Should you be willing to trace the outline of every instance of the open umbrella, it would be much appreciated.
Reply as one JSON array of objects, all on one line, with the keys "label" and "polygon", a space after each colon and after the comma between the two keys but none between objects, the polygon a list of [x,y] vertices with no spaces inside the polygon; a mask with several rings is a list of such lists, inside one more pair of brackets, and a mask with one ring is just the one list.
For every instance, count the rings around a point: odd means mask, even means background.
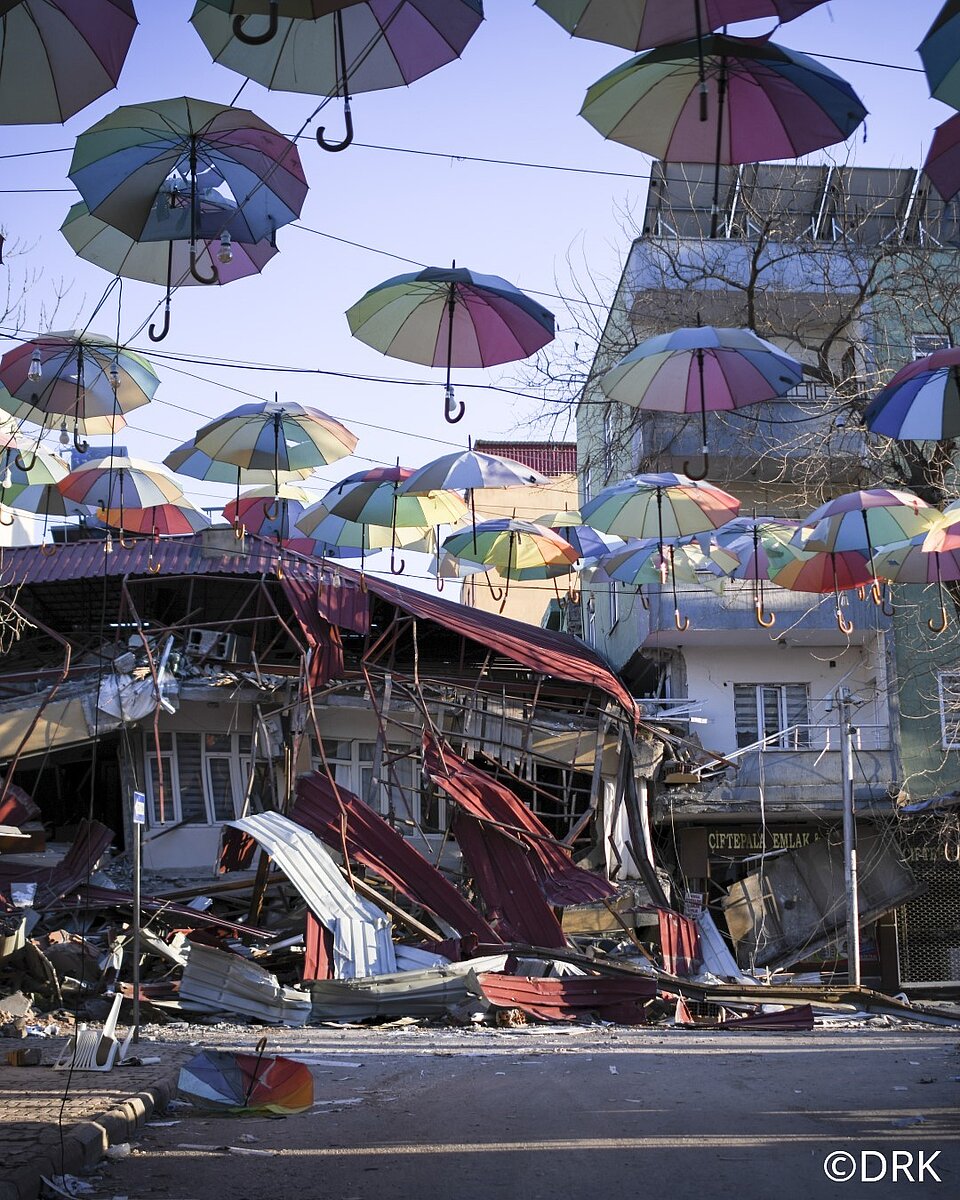
[{"label": "open umbrella", "polygon": [[644,474],[625,479],[606,488],[581,506],[582,520],[600,530],[629,538],[655,538],[661,547],[670,538],[682,538],[719,528],[738,514],[740,504],[737,499],[714,485],[673,472]]},{"label": "open umbrella", "polygon": [[352,335],[388,356],[432,366],[446,366],[445,419],[454,424],[465,415],[462,401],[455,411],[450,367],[483,367],[527,358],[555,337],[554,315],[504,279],[454,267],[448,269],[432,267],[386,280],[370,290],[346,313]]},{"label": "open umbrella", "polygon": [[121,523],[126,510],[151,508],[182,500],[184,494],[175,481],[158,465],[136,458],[114,455],[91,460],[70,471],[57,485],[63,495],[77,502],[97,509],[98,514],[109,513],[116,515]]},{"label": "open umbrella", "polygon": [[198,282],[217,282],[218,266],[206,277],[199,272],[200,239],[218,238],[227,229],[245,244],[274,239],[277,228],[298,217],[308,189],[296,145],[250,111],[184,97],[118,108],[77,138],[69,174],[91,213],[138,241],[189,240],[188,268]]},{"label": "open umbrella", "polygon": [[0,405],[19,420],[38,424],[42,431],[60,424],[62,444],[68,444],[71,425],[75,449],[82,453],[88,447],[79,440],[79,434],[109,434],[125,426],[125,413],[150,402],[160,383],[150,362],[127,348],[119,348],[113,340],[95,334],[73,331],[41,335],[12,349],[0,359],[0,381],[8,391],[0,391]]},{"label": "open umbrella", "polygon": [[62,123],[116,85],[137,23],[133,0],[0,0],[0,124]]},{"label": "open umbrella", "polygon": [[337,420],[318,410],[295,402],[280,402],[275,399],[244,404],[209,422],[197,431],[193,439],[195,447],[218,461],[248,470],[272,471],[275,497],[279,495],[281,475],[327,465],[353,452],[358,439]]},{"label": "open umbrella", "polygon": [[949,202],[960,190],[960,114],[956,114],[936,127],[922,168],[924,173],[935,186],[945,201]]},{"label": "open umbrella", "polygon": [[429,536],[430,530],[426,527],[401,527],[355,522],[333,514],[321,499],[305,509],[295,523],[295,531],[303,534],[313,542],[311,553],[320,556],[340,557],[344,556],[364,558],[369,551],[390,548],[393,555],[395,548],[414,544]]},{"label": "open umbrella", "polygon": [[837,624],[841,632],[848,635],[853,631],[853,624],[844,618],[840,592],[853,589],[862,589],[875,582],[875,575],[869,558],[865,551],[857,550],[830,552],[806,552],[789,543],[781,545],[768,545],[766,552],[770,563],[771,580],[778,586],[797,591],[816,593],[833,592]]},{"label": "open umbrella", "polygon": [[960,108],[960,53],[957,48],[960,37],[960,0],[947,0],[922,40],[918,50],[931,91],[932,96],[955,108]]},{"label": "open umbrella", "polygon": [[297,537],[296,522],[312,502],[312,497],[301,488],[290,484],[281,484],[276,495],[272,485],[251,489],[224,507],[223,514],[226,520],[252,534],[273,539],[280,544]]},{"label": "open umbrella", "polygon": [[197,276],[190,272],[190,240],[177,240],[141,242],[92,215],[84,202],[80,201],[72,206],[61,227],[61,233],[79,256],[116,276],[166,286],[164,324],[159,333],[152,324],[148,333],[152,341],[161,341],[169,331],[171,298],[174,288],[199,284],[215,275],[215,282],[224,284],[259,273],[278,252],[275,243],[269,239],[250,244],[231,237],[228,226],[218,237],[202,238],[197,243],[195,258]]},{"label": "open umbrella", "polygon": [[703,479],[708,472],[707,411],[729,411],[782,396],[802,382],[803,366],[770,342],[761,339],[750,330],[699,326],[679,329],[644,341],[601,377],[601,388],[609,399],[642,409],[676,413],[699,413],[701,418],[703,466],[701,473],[693,474],[688,463],[683,464],[683,472],[693,479]]},{"label": "open umbrella", "polygon": [[534,0],[536,4],[574,36],[623,47],[634,52],[685,40],[733,23],[767,17],[775,18],[782,24],[825,2],[825,0],[695,0],[679,3],[675,0],[627,0],[618,4],[607,0]]},{"label": "open umbrella", "polygon": [[597,558],[623,548],[625,540],[617,536],[601,533],[583,522],[579,510],[564,510],[539,515],[534,518],[535,523],[547,526],[552,529],[577,550],[581,560]]},{"label": "open umbrella", "polygon": [[[910,584],[936,584],[940,621],[928,620],[928,628],[939,634],[947,628],[948,618],[942,583],[960,581],[960,538],[956,538],[953,547],[940,550],[930,550],[925,547],[936,543],[947,544],[948,539],[937,536],[943,525],[936,525],[930,531],[916,535],[908,540],[877,548],[874,555],[874,569],[880,577],[893,583]],[[960,520],[960,513],[954,511],[953,517]]]},{"label": "open umbrella", "polygon": [[500,611],[506,606],[511,579],[523,578],[517,572],[526,572],[528,578],[547,578],[569,574],[579,557],[578,551],[548,527],[515,518],[497,518],[480,522],[475,527],[455,532],[444,540],[441,548],[452,556],[495,567],[506,581],[502,592],[491,591],[495,598],[501,601]]},{"label": "open umbrella", "polygon": [[866,426],[871,432],[900,440],[945,440],[960,436],[960,348],[948,347],[907,364],[897,372],[871,402],[863,415]]},{"label": "open umbrella", "polygon": [[874,550],[876,546],[903,540],[928,530],[938,514],[928,503],[910,493],[884,487],[847,493],[830,500],[807,516],[792,538],[792,544],[808,552],[832,552],[863,551],[870,565],[872,592],[876,603],[882,603],[881,591],[873,564]]},{"label": "open umbrella", "polygon": [[580,114],[604,136],[665,160],[715,164],[712,236],[717,236],[720,165],[797,157],[847,138],[865,118],[866,110],[849,84],[813,58],[761,38],[738,38],[713,33],[700,39],[665,46],[640,54],[601,78],[588,89]]},{"label": "open umbrella", "polygon": [[[269,23],[260,36],[251,36],[222,10],[242,11],[240,4],[223,0],[210,1],[196,4],[191,20],[215,61],[272,89],[343,98],[346,132],[342,142],[327,142],[322,126],[317,133],[318,145],[329,151],[343,150],[352,142],[354,130],[350,106],[350,94],[406,85],[458,58],[483,19],[482,0],[367,0],[336,4],[297,4],[286,1],[272,10]],[[305,7],[327,10],[304,13]],[[242,6],[252,12],[249,1]]]},{"label": "open umbrella", "polygon": [[[775,569],[768,552],[772,548],[782,555],[784,547],[788,546],[801,522],[780,517],[764,516],[736,517],[717,530],[715,536],[720,546],[731,551],[737,556],[738,562],[728,573],[731,578],[749,580],[753,583],[755,616],[758,625],[768,629],[776,623],[775,613],[765,611],[764,585]],[[781,557],[779,568],[785,565]]]},{"label": "open umbrella", "polygon": [[[274,38],[278,31],[280,19],[295,18],[306,21],[312,21],[355,3],[360,0],[207,0],[206,4],[197,6],[215,8],[232,17],[231,29],[234,37],[248,45],[262,45]],[[253,32],[257,22],[247,23],[246,17],[261,15],[267,18],[266,27]]]},{"label": "open umbrella", "polygon": [[311,1107],[314,1095],[313,1080],[309,1067],[303,1063],[280,1056],[266,1056],[263,1052],[267,1041],[264,1037],[257,1045],[257,1054],[246,1054],[206,1049],[197,1054],[181,1067],[177,1085],[179,1093],[202,1107],[233,1112],[266,1111],[284,1115],[305,1111]]},{"label": "open umbrella", "polygon": [[704,586],[704,576],[719,577],[730,573],[738,563],[737,555],[715,543],[708,545],[706,550],[695,540],[665,539],[662,543],[656,538],[630,539],[623,548],[601,558],[597,564],[608,578],[634,586],[645,606],[647,602],[642,593],[642,586],[649,585],[663,587],[670,581],[675,611],[674,617],[676,628],[682,632],[689,628],[689,618],[682,616],[677,588],[678,579],[700,587]]}]

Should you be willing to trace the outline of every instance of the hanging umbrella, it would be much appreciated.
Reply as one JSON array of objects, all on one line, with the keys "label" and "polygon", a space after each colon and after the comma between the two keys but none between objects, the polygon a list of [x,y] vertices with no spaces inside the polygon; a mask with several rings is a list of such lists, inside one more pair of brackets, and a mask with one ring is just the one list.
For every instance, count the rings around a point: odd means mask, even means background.
[{"label": "hanging umbrella", "polygon": [[319,146],[330,151],[344,150],[353,140],[350,94],[407,85],[458,58],[483,19],[482,0],[370,0],[340,4],[312,5],[327,11],[309,13],[314,19],[304,20],[303,4],[283,3],[271,12],[269,25],[259,37],[250,37],[223,9],[241,12],[241,5],[224,0],[196,4],[191,21],[215,61],[272,89],[324,96],[343,96],[346,132],[342,142],[327,142],[322,127],[316,132]]},{"label": "hanging umbrella", "polygon": [[55,484],[67,474],[68,468],[59,457],[47,451],[37,450],[32,455],[32,461],[28,463],[23,460],[17,438],[8,437],[0,448],[2,455],[0,466],[0,504],[12,505],[14,500],[27,488]]},{"label": "hanging umbrella", "polygon": [[636,588],[645,606],[646,602],[641,589],[645,585],[664,587],[670,581],[675,611],[674,616],[676,628],[682,632],[689,628],[690,620],[681,614],[677,585],[678,579],[692,584],[699,588],[705,585],[705,575],[717,578],[732,571],[738,563],[737,555],[715,543],[710,544],[706,550],[695,541],[681,541],[677,539],[667,539],[662,542],[655,538],[631,539],[621,550],[605,555],[597,564],[609,579],[632,585]]},{"label": "hanging umbrella", "polygon": [[792,537],[793,545],[810,552],[831,552],[864,551],[870,564],[872,593],[876,604],[882,603],[881,591],[873,564],[873,554],[876,546],[906,539],[929,529],[938,511],[912,493],[884,488],[846,493],[822,505],[807,517]]},{"label": "hanging umbrella", "polygon": [[218,238],[228,227],[236,239],[248,244],[274,238],[277,228],[297,218],[308,190],[296,145],[249,111],[184,97],[119,108],[78,137],[69,174],[91,213],[137,241],[189,240],[188,269],[198,282],[217,282],[217,265],[209,277],[199,273],[200,239]]},{"label": "hanging umbrella", "polygon": [[634,0],[613,4],[608,0],[534,0],[536,4],[574,36],[623,47],[634,52],[685,40],[733,23],[768,17],[776,18],[780,23],[786,22],[825,2],[825,0],[696,0],[679,3],[675,0]]},{"label": "hanging umbrella", "polygon": [[871,432],[900,440],[946,440],[960,436],[960,348],[949,347],[936,351],[901,368],[871,402],[864,414],[864,422]]},{"label": "hanging umbrella", "polygon": [[190,271],[190,240],[178,240],[139,242],[91,214],[84,201],[72,205],[60,231],[78,256],[101,267],[116,276],[166,286],[164,321],[160,333],[151,325],[149,331],[150,340],[159,341],[168,333],[171,297],[174,288],[195,285],[215,276],[214,282],[224,284],[259,273],[278,252],[275,243],[270,238],[251,244],[232,238],[227,225],[219,237],[201,238],[197,243],[195,261],[197,276]]},{"label": "hanging umbrella", "polygon": [[534,518],[535,523],[547,526],[572,545],[577,551],[581,560],[597,558],[623,548],[625,540],[615,535],[604,534],[583,523],[579,510],[564,510],[540,515]]},{"label": "hanging umbrella", "polygon": [[285,1057],[264,1055],[266,1038],[257,1043],[256,1054],[238,1054],[226,1051],[202,1050],[181,1067],[177,1085],[179,1093],[204,1108],[232,1112],[265,1111],[284,1115],[306,1111],[314,1102],[313,1080],[308,1066]]},{"label": "hanging umbrella", "polygon": [[127,506],[114,509],[98,510],[98,519],[105,525],[125,531],[153,536],[156,540],[161,536],[172,536],[196,533],[211,526],[211,519],[183,495],[178,500],[144,507]]},{"label": "hanging umbrella", "polygon": [[930,88],[932,96],[955,108],[960,108],[960,54],[957,49],[960,36],[960,0],[947,0],[921,42],[918,50]]},{"label": "hanging umbrella", "polygon": [[181,502],[184,498],[183,493],[175,481],[160,467],[144,460],[122,456],[107,456],[84,463],[72,471],[56,484],[63,495],[79,503],[95,508],[98,516],[105,523],[127,529],[125,522],[135,510],[162,508],[168,504]]},{"label": "hanging umbrella", "polygon": [[62,123],[116,85],[137,23],[132,0],[0,0],[0,124]]},{"label": "hanging umbrella", "polygon": [[768,552],[772,547],[780,556],[800,525],[800,521],[770,516],[736,517],[716,530],[715,538],[720,546],[733,552],[739,561],[729,573],[731,578],[752,581],[754,591],[754,607],[757,623],[764,628],[771,628],[776,622],[775,614],[765,612],[764,585],[771,577],[772,571],[785,566],[782,556],[776,568]]},{"label": "hanging umbrella", "polygon": [[637,475],[609,486],[581,506],[583,520],[597,529],[629,538],[655,538],[660,547],[670,538],[682,538],[716,529],[737,515],[740,505],[736,498],[711,484],[669,472]]},{"label": "hanging umbrella", "polygon": [[936,188],[945,201],[949,202],[960,190],[960,114],[956,114],[936,128],[923,165],[923,171]]},{"label": "hanging umbrella", "polygon": [[68,428],[72,425],[74,447],[82,454],[87,448],[79,439],[78,434],[113,434],[126,424],[125,414],[151,401],[160,383],[150,362],[127,348],[119,348],[113,340],[94,334],[71,331],[38,336],[6,353],[0,360],[0,381],[8,391],[0,391],[0,405],[19,420],[38,424],[42,431],[60,423],[62,445],[69,441]]},{"label": "hanging umbrella", "polygon": [[[936,584],[940,618],[939,623],[931,619],[927,623],[932,632],[941,633],[947,628],[948,619],[942,583],[960,581],[960,536],[951,549],[931,550],[925,547],[937,543],[946,544],[947,540],[937,534],[945,527],[937,523],[930,531],[916,535],[908,540],[877,548],[874,555],[874,567],[879,577],[892,583],[911,584]],[[953,516],[960,520],[960,513],[954,512]]]},{"label": "hanging umbrella", "polygon": [[846,139],[863,120],[867,112],[850,85],[816,60],[761,38],[738,38],[713,33],[705,38],[660,47],[635,57],[598,80],[588,90],[580,114],[604,136],[664,160],[713,163],[715,168],[711,237],[717,235],[720,165],[793,158]]},{"label": "hanging umbrella", "polygon": [[[399,492],[400,485],[413,475],[413,469],[398,466],[376,468],[359,472],[339,482],[327,492],[322,501],[332,514],[357,523],[396,527],[422,527],[456,524],[468,514],[467,506],[457,493],[440,490],[419,494]],[[391,572],[403,573],[404,563],[396,566],[395,545],[391,545]]]},{"label": "hanging umbrella", "polygon": [[269,470],[273,473],[275,496],[279,494],[281,474],[327,465],[353,452],[358,439],[337,420],[315,409],[293,402],[280,402],[276,400],[244,404],[204,425],[193,437],[195,447],[218,461],[248,470]]},{"label": "hanging umbrella", "polygon": [[505,580],[505,588],[499,593],[491,591],[495,598],[501,601],[500,612],[506,606],[511,579],[518,579],[517,571],[528,572],[527,578],[546,578],[570,573],[579,556],[577,550],[552,530],[544,526],[515,518],[498,518],[483,521],[472,527],[452,534],[443,541],[442,549],[452,556],[495,567]]},{"label": "hanging umbrella", "polygon": [[601,388],[609,399],[642,409],[676,413],[699,413],[701,419],[703,466],[701,474],[693,474],[688,463],[683,464],[683,472],[693,479],[704,479],[709,469],[707,441],[707,411],[729,411],[782,396],[803,381],[803,366],[771,343],[760,338],[750,330],[699,326],[679,329],[644,341],[601,377]]},{"label": "hanging umbrella", "polygon": [[[359,0],[207,0],[206,4],[198,4],[197,8],[215,8],[232,17],[231,29],[234,37],[248,45],[263,45],[272,40],[278,32],[280,19],[296,18],[303,21],[314,21],[335,11],[359,2]],[[246,17],[260,15],[267,17],[267,26],[257,32],[252,32],[258,22],[247,23]]]},{"label": "hanging umbrella", "polygon": [[322,557],[360,557],[362,562],[367,553],[373,550],[390,548],[392,557],[396,548],[415,544],[428,537],[431,531],[426,527],[397,527],[355,522],[332,514],[322,499],[309,506],[296,521],[294,529],[312,540],[311,554]]},{"label": "hanging umbrella", "polygon": [[806,552],[788,543],[783,545],[768,545],[766,551],[770,563],[771,581],[780,587],[796,591],[816,593],[833,592],[836,618],[839,630],[848,636],[853,630],[853,624],[844,618],[840,592],[853,589],[861,590],[875,582],[875,576],[869,558],[865,551],[853,550],[833,552]]},{"label": "hanging umbrella", "polygon": [[272,485],[251,489],[224,507],[223,514],[226,520],[236,527],[240,527],[253,534],[283,543],[297,536],[295,524],[312,502],[312,497],[301,488],[290,484],[282,484],[276,494]]},{"label": "hanging umbrella", "polygon": [[386,355],[430,366],[446,366],[445,419],[454,424],[465,415],[462,401],[455,411],[450,367],[483,367],[527,358],[555,338],[555,316],[511,284],[496,276],[481,275],[454,265],[451,269],[432,268],[391,278],[368,291],[346,314],[352,335]]}]

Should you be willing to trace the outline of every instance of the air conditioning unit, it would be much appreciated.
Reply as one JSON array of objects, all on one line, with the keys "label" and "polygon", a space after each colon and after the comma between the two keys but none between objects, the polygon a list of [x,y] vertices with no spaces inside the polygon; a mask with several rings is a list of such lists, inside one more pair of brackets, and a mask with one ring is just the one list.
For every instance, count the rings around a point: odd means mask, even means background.
[{"label": "air conditioning unit", "polygon": [[196,658],[207,658],[219,661],[232,662],[236,660],[237,640],[234,633],[194,628],[187,633],[185,649],[187,655]]}]

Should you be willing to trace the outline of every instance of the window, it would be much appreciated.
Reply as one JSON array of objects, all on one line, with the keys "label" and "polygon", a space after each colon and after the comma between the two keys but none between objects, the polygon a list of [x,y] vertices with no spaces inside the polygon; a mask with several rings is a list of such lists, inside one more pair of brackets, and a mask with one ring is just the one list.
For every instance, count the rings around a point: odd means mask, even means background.
[{"label": "window", "polygon": [[960,672],[939,672],[938,682],[943,749],[960,749]]},{"label": "window", "polygon": [[619,620],[619,598],[618,585],[615,581],[611,581],[608,585],[608,626],[611,632]]},{"label": "window", "polygon": [[[382,784],[378,789],[377,811],[384,816],[390,816],[406,833],[416,833],[418,824],[424,833],[443,833],[447,818],[445,801],[430,788],[421,786],[421,765],[419,753],[409,754],[410,747],[397,744],[387,744],[381,774]],[[369,801],[376,743],[366,741],[323,738],[323,750],[336,782],[352,792],[365,802]],[[312,762],[314,770],[323,770],[323,763],[314,738],[312,742]]]},{"label": "window", "polygon": [[749,746],[767,738],[774,738],[766,744],[773,749],[793,749],[809,747],[808,710],[808,689],[806,684],[770,684],[738,683],[734,686],[735,722],[738,748]]},{"label": "window", "polygon": [[168,823],[214,824],[234,818],[242,807],[250,768],[251,738],[247,734],[167,732],[160,735],[158,763],[157,747],[152,733],[145,733],[144,738],[148,799],[150,803],[151,825],[159,825],[161,821],[159,778],[162,767],[164,790],[163,820]]},{"label": "window", "polygon": [[949,338],[943,334],[913,334],[911,339],[912,355],[914,360],[921,359],[939,350],[948,348],[950,344]]},{"label": "window", "polygon": [[612,409],[609,405],[604,411],[603,422],[603,453],[604,475],[605,482],[609,482],[614,471],[615,456],[614,452],[615,444],[615,419]]},{"label": "window", "polygon": [[592,467],[588,467],[584,470],[583,477],[583,502],[585,503],[592,499],[593,493],[593,478]]}]

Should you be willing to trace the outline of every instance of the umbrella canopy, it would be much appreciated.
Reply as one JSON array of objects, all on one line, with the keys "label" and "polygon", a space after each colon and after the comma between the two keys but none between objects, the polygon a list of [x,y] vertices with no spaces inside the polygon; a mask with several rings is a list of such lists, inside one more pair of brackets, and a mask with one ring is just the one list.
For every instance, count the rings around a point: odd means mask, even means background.
[{"label": "umbrella canopy", "polygon": [[0,502],[17,507],[13,501],[27,489],[54,485],[68,473],[68,467],[59,457],[47,451],[37,450],[33,453],[29,462],[24,460],[15,440],[11,438],[3,447],[3,462],[0,474]]},{"label": "umbrella canopy", "polygon": [[250,489],[224,507],[223,514],[226,520],[237,527],[241,526],[249,533],[272,538],[280,543],[298,535],[295,524],[312,502],[312,497],[301,488],[290,484],[281,484],[279,490],[275,495],[273,486]]},{"label": "umbrella canopy", "polygon": [[248,470],[272,471],[277,495],[281,473],[313,469],[333,462],[353,452],[358,439],[337,420],[318,410],[293,402],[281,402],[274,400],[244,404],[204,425],[194,436],[194,446],[215,460]]},{"label": "umbrella canopy", "polygon": [[679,3],[675,0],[634,0],[613,4],[608,0],[534,0],[536,4],[574,36],[619,46],[635,51],[685,40],[732,23],[767,17],[775,18],[782,24],[825,2],[825,0],[695,0],[691,3]]},{"label": "umbrella canopy", "polygon": [[695,541],[666,540],[661,543],[657,538],[631,539],[621,550],[606,555],[598,561],[598,566],[609,579],[633,585],[639,592],[644,585],[660,587],[671,586],[675,609],[675,626],[681,632],[689,628],[690,622],[681,612],[677,586],[678,579],[698,587],[708,586],[707,577],[716,579],[732,570],[738,562],[737,555],[713,543],[706,550]]},{"label": "umbrella canopy", "polygon": [[294,528],[317,543],[347,551],[364,553],[370,550],[410,545],[429,536],[430,528],[396,527],[357,523],[331,514],[322,500],[309,506],[296,521]]},{"label": "umbrella canopy", "polygon": [[[624,539],[616,535],[606,534],[580,522],[579,513],[565,514],[555,513],[535,518],[536,523],[546,525],[551,528],[578,551],[580,559],[594,559],[624,548]],[[555,518],[559,516],[572,516],[576,518],[575,523],[565,524],[546,517]]]},{"label": "umbrella canopy", "polygon": [[125,413],[150,402],[159,386],[159,379],[148,360],[130,350],[118,348],[115,341],[95,334],[69,331],[41,335],[11,350],[0,359],[0,381],[8,391],[0,393],[0,405],[18,419],[33,422],[46,429],[60,425],[62,432],[72,426],[75,445],[80,451],[77,434],[110,434],[125,426]]},{"label": "umbrella canopy", "polygon": [[960,36],[960,0],[947,0],[924,37],[918,49],[931,91],[932,96],[956,108],[960,108],[960,54],[957,49]]},{"label": "umbrella canopy", "polygon": [[825,503],[811,513],[793,535],[793,544],[809,552],[863,550],[871,557],[876,546],[906,539],[928,530],[938,515],[937,510],[912,493],[886,488],[877,488],[846,493]]},{"label": "umbrella canopy", "polygon": [[924,172],[937,189],[945,201],[950,201],[960,190],[960,114],[956,114],[936,128],[923,166]]},{"label": "umbrella canopy", "polygon": [[176,501],[143,507],[121,507],[114,509],[98,510],[98,518],[104,525],[130,532],[154,536],[167,535],[184,535],[198,532],[209,527],[212,522],[206,514],[184,496]]},{"label": "umbrella canopy", "polygon": [[630,538],[655,538],[660,546],[671,538],[681,538],[718,528],[737,515],[740,505],[736,498],[711,484],[669,472],[634,476],[607,487],[580,508],[584,521],[602,531]]},{"label": "umbrella canopy", "polygon": [[483,367],[527,358],[555,338],[555,320],[553,314],[504,279],[454,267],[449,269],[433,267],[388,279],[369,291],[346,312],[352,335],[386,355],[426,365],[447,367],[445,417],[452,423],[463,418],[463,403],[454,416],[450,373],[451,367]]},{"label": "umbrella canopy", "polygon": [[[929,532],[916,535],[909,540],[878,548],[874,555],[874,569],[881,578],[897,584],[936,584],[937,600],[940,610],[939,622],[929,618],[927,623],[932,632],[941,633],[948,625],[947,607],[942,588],[943,582],[957,582],[960,578],[960,536],[943,537],[942,531],[948,527],[939,522]],[[960,511],[949,514],[941,514],[941,523],[943,518],[960,520]],[[942,550],[928,549],[933,544],[944,545]]]},{"label": "umbrella canopy", "polygon": [[465,450],[442,456],[423,465],[401,484],[399,490],[403,494],[422,494],[440,490],[473,491],[477,489],[514,487],[523,485],[542,486],[549,484],[549,480],[525,464],[515,460],[474,450],[472,446]]},{"label": "umbrella canopy", "polygon": [[[332,514],[355,522],[401,527],[455,524],[468,515],[468,507],[456,492],[439,490],[422,493],[400,493],[399,486],[415,473],[409,468],[378,468],[370,472],[361,472],[334,485],[323,497],[323,502]],[[383,478],[391,473],[395,475],[395,479]]]},{"label": "umbrella canopy", "polygon": [[[241,484],[256,485],[270,483],[275,479],[274,469],[254,468],[244,468],[215,459],[195,445],[194,440],[190,439],[169,453],[163,460],[163,464],[173,472],[209,482],[237,486],[238,496]],[[307,478],[313,471],[313,467],[292,471],[279,471],[280,482]]]},{"label": "umbrella canopy", "polygon": [[704,478],[708,469],[706,412],[727,411],[780,397],[803,381],[803,366],[773,344],[762,339],[749,330],[702,326],[679,329],[644,341],[601,377],[601,387],[609,399],[643,409],[675,413],[700,413],[704,467],[701,475],[693,475],[684,463],[684,472],[695,478]]},{"label": "umbrella canopy", "polygon": [[183,498],[183,493],[175,481],[159,466],[144,460],[122,456],[106,456],[85,463],[71,471],[57,485],[63,495],[82,504],[96,508],[99,516],[106,513],[118,518],[110,523],[122,523],[123,514],[130,510],[162,507],[169,503],[179,503]]},{"label": "umbrella canopy", "polygon": [[960,549],[960,501],[954,501],[945,507],[941,513],[935,515],[923,541],[923,549],[928,552],[945,552]]},{"label": "umbrella canopy", "polygon": [[[185,97],[118,108],[77,138],[69,174],[91,213],[138,241],[168,241],[188,238],[195,247],[199,238],[219,237],[228,226],[234,238],[249,244],[273,239],[277,228],[298,217],[308,189],[296,145],[249,111]],[[195,256],[190,270],[197,274]]]},{"label": "umbrella canopy", "polygon": [[711,96],[705,119],[701,119],[698,40],[664,46],[633,58],[597,81],[588,91],[580,114],[604,136],[665,160],[731,164],[796,157],[846,139],[864,119],[866,110],[848,83],[814,59],[761,38],[739,38],[716,34],[701,39],[704,73]]},{"label": "umbrella canopy", "polygon": [[515,518],[498,518],[478,522],[476,526],[456,532],[445,539],[441,547],[448,555],[495,568],[507,582],[501,594],[490,589],[495,598],[501,601],[501,612],[506,605],[511,580],[554,578],[571,573],[579,557],[578,551],[548,527]]},{"label": "umbrella canopy", "polygon": [[[771,577],[774,570],[782,569],[785,564],[783,556],[785,548],[792,549],[790,541],[801,522],[778,517],[737,517],[716,531],[716,539],[720,546],[734,553],[739,561],[728,573],[733,578],[752,581],[756,623],[767,629],[777,621],[775,614],[765,612],[764,585]],[[769,552],[771,548],[777,554],[776,565]],[[803,553],[796,549],[795,556],[799,557]]]},{"label": "umbrella canopy", "polygon": [[303,1112],[311,1107],[314,1095],[313,1080],[308,1065],[284,1057],[259,1054],[237,1054],[227,1051],[205,1050],[196,1055],[181,1067],[178,1082],[178,1093],[203,1107],[234,1112],[258,1110],[284,1114]]},{"label": "umbrella canopy", "polygon": [[946,440],[960,435],[960,348],[949,347],[914,361],[901,368],[871,402],[864,414],[865,424],[871,432],[900,440]]},{"label": "umbrella canopy", "polygon": [[62,123],[116,85],[137,23],[132,0],[4,0],[0,5],[0,124]]},{"label": "umbrella canopy", "polygon": [[838,552],[805,552],[790,544],[779,545],[767,545],[767,555],[771,565],[771,580],[778,586],[796,591],[816,593],[833,593],[838,627],[845,635],[853,632],[853,624],[844,617],[840,593],[845,590],[866,588],[876,581],[869,557],[865,551],[853,550]]}]

